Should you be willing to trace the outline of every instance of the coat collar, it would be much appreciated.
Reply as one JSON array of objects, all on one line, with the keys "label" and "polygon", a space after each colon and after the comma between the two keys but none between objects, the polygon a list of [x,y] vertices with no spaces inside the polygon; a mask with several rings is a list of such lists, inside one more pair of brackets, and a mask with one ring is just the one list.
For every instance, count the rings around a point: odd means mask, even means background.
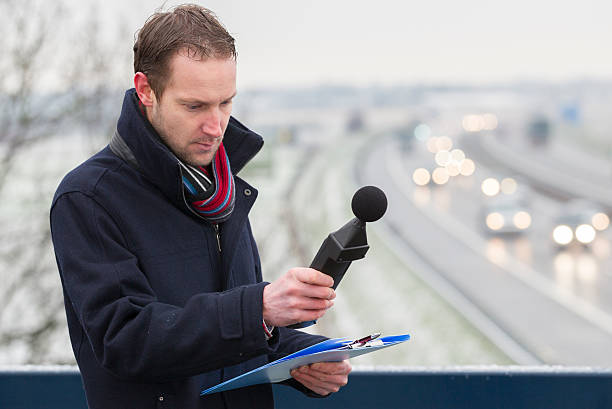
[{"label": "coat collar", "polygon": [[[183,203],[183,189],[178,160],[166,145],[162,143],[158,134],[139,109],[137,96],[134,89],[129,89],[125,94],[121,113],[117,125],[118,140],[124,143],[110,147],[114,150],[119,145],[121,152],[120,156],[134,166],[149,180],[154,184],[171,200],[179,204]],[[263,139],[231,116],[223,139],[223,143],[229,158],[232,171],[235,176],[256,154],[263,145]]]}]

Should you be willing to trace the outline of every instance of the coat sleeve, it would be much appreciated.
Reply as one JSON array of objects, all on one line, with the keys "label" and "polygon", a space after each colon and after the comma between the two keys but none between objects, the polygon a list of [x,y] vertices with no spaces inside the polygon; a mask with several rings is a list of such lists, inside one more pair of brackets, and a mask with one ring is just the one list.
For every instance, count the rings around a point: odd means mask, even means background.
[{"label": "coat sleeve", "polygon": [[92,198],[83,193],[73,192],[58,197],[51,209],[51,228],[56,257],[66,296],[74,310],[99,363],[117,377],[145,381],[160,381],[193,375],[240,363],[258,355],[275,353],[279,341],[267,343],[262,328],[262,308],[264,283],[242,286],[220,293],[202,293],[193,296],[181,307],[160,302],[140,269],[137,257],[130,252],[119,227],[108,213]]},{"label": "coat sleeve", "polygon": [[279,328],[279,333],[280,343],[276,350],[271,354],[275,360],[310,346],[328,339],[327,337],[305,333],[301,331],[282,327],[284,328]]},{"label": "coat sleeve", "polygon": [[[273,332],[274,336],[273,340],[278,338],[278,345],[275,350],[269,354],[269,358],[270,362],[276,360],[310,346],[328,339],[327,337],[305,333],[301,331],[283,327],[277,327]],[[309,389],[294,379],[291,378],[280,383],[292,387],[310,397],[322,397]],[[248,223],[249,234],[251,238],[252,242],[253,255],[259,266],[257,280],[262,281],[261,270],[259,263],[260,259],[256,244],[254,240],[250,225]]]}]

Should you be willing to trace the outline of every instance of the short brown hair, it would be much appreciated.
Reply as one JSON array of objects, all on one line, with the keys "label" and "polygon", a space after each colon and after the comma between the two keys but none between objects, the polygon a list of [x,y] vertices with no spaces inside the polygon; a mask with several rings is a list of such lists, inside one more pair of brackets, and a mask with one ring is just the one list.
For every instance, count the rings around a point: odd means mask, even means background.
[{"label": "short brown hair", "polygon": [[212,11],[195,4],[184,4],[166,12],[157,12],[148,18],[144,25],[137,33],[134,45],[134,72],[142,72],[147,76],[149,83],[157,98],[161,97],[168,81],[169,73],[169,63],[172,56],[182,50],[186,50],[188,57],[201,59],[210,58],[236,58],[236,52],[233,38],[222,25]]}]

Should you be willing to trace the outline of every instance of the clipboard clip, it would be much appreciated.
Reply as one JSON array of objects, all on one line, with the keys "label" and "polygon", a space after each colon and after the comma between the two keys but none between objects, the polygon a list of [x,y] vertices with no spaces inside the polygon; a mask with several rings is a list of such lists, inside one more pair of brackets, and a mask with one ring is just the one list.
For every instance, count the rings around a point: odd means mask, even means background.
[{"label": "clipboard clip", "polygon": [[[359,339],[355,340],[339,349],[352,349],[362,347],[372,346],[375,345],[371,342],[377,338],[380,337],[381,333],[374,333]],[[382,341],[380,341],[376,344],[381,343],[382,345]]]}]

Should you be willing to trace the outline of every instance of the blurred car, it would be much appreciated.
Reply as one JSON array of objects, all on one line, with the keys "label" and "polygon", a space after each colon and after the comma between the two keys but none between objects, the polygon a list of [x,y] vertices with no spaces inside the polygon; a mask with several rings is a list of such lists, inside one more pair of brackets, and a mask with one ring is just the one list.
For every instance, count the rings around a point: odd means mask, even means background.
[{"label": "blurred car", "polygon": [[528,183],[521,178],[520,176],[500,174],[494,172],[482,180],[480,188],[485,197],[492,197],[508,195],[518,195],[525,198],[531,195],[531,189]]},{"label": "blurred car", "polygon": [[551,125],[549,120],[544,116],[537,116],[532,119],[528,126],[527,132],[529,139],[534,146],[543,146],[547,144],[550,138],[551,130]]},{"label": "blurred car", "polygon": [[418,186],[440,186],[446,184],[450,180],[450,176],[445,168],[439,167],[430,170],[424,167],[422,167],[414,170],[412,177],[413,182]]},{"label": "blurred car", "polygon": [[531,227],[532,217],[528,202],[524,196],[516,194],[514,195],[503,195],[490,198],[482,204],[480,211],[480,222],[487,234],[501,234],[522,233]]},{"label": "blurred car", "polygon": [[563,206],[554,220],[554,225],[552,231],[552,239],[555,244],[560,247],[565,247],[573,244],[590,245],[595,239],[598,231],[606,230],[609,226],[610,222],[609,216],[598,206],[585,200],[570,200]]}]

